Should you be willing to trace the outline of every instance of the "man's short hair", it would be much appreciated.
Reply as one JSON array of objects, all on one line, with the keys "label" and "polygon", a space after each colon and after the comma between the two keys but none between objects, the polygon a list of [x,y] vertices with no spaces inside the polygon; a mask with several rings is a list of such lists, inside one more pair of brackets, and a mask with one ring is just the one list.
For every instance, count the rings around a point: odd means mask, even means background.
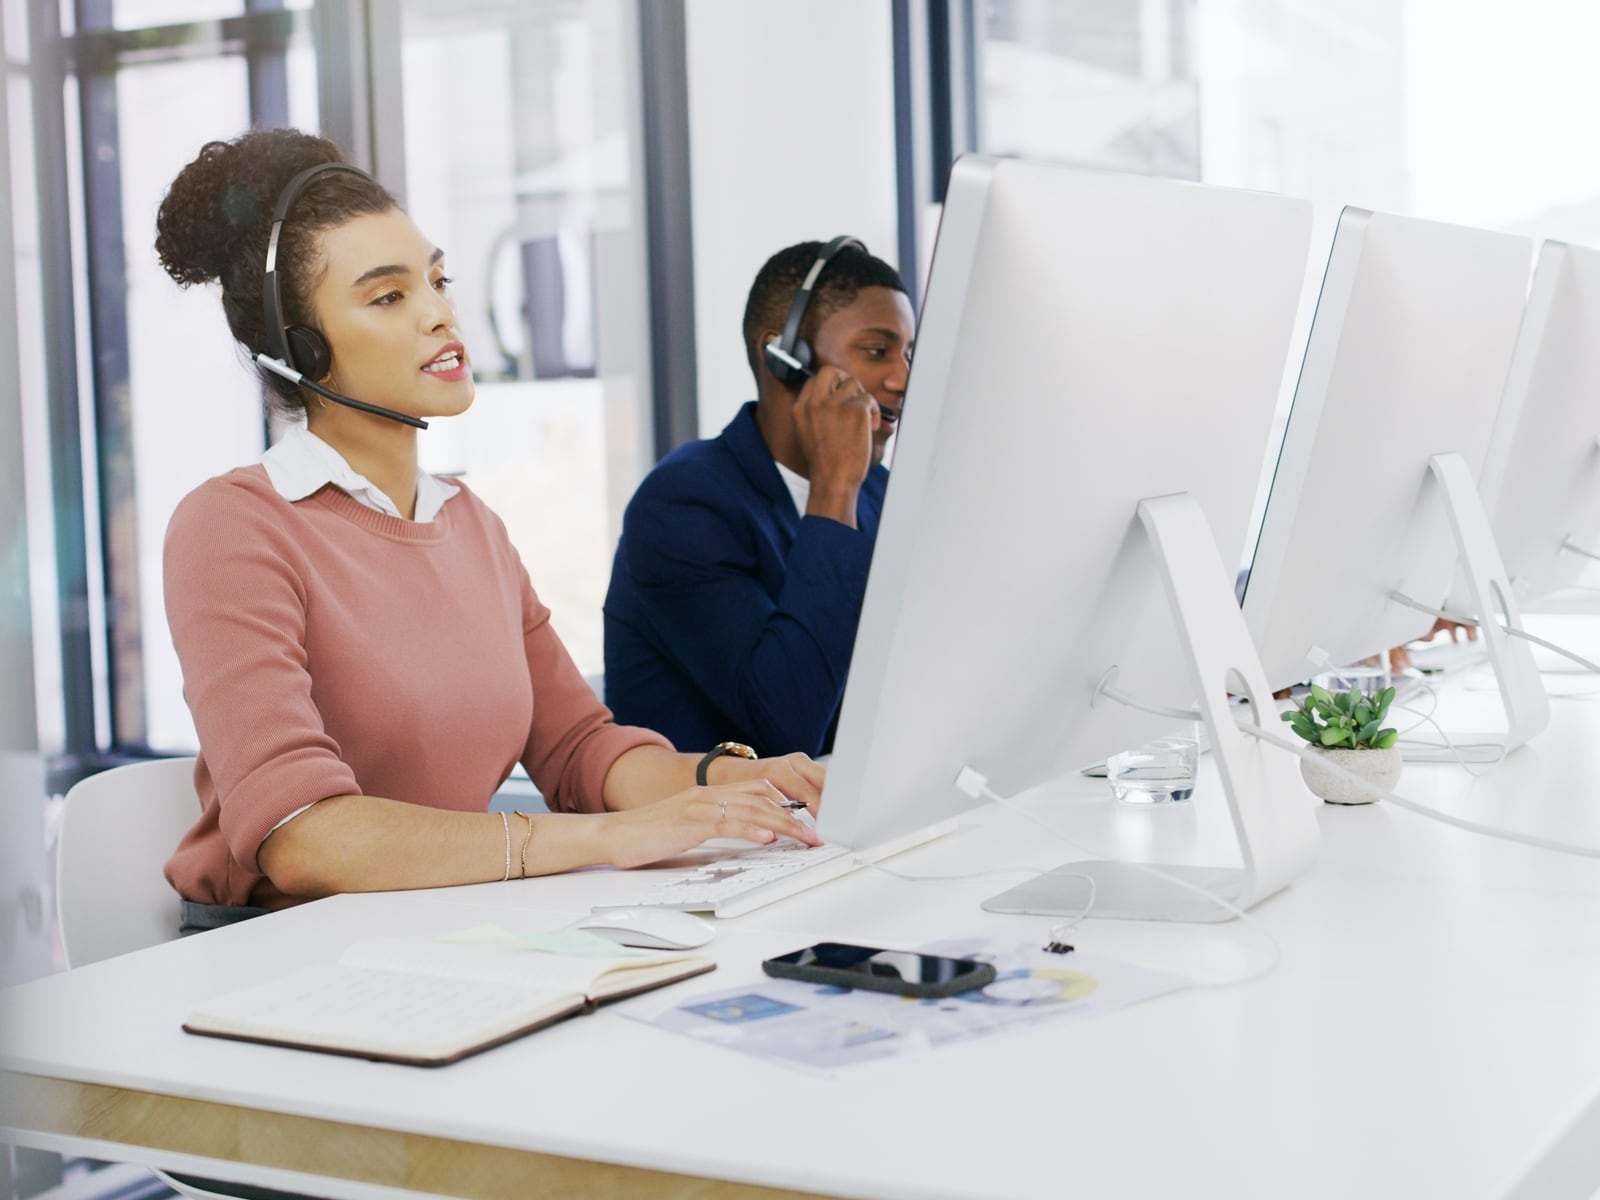
[{"label": "man's short hair", "polygon": [[[759,382],[762,347],[758,341],[763,331],[782,331],[795,296],[825,243],[820,241],[808,241],[785,248],[770,257],[757,274],[749,294],[743,320],[743,333],[749,363]],[[798,336],[812,341],[819,326],[835,312],[853,303],[862,289],[880,286],[910,295],[898,271],[884,261],[852,246],[841,249],[829,260],[813,290]]]}]

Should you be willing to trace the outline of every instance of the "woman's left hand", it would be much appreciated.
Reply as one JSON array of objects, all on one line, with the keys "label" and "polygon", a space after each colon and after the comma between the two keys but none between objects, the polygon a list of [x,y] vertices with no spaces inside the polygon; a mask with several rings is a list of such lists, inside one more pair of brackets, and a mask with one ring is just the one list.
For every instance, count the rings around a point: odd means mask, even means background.
[{"label": "woman's left hand", "polygon": [[712,761],[707,770],[707,781],[712,784],[760,779],[768,780],[787,799],[803,802],[813,816],[818,812],[827,769],[804,753],[793,753],[779,757],[752,760],[725,754]]}]

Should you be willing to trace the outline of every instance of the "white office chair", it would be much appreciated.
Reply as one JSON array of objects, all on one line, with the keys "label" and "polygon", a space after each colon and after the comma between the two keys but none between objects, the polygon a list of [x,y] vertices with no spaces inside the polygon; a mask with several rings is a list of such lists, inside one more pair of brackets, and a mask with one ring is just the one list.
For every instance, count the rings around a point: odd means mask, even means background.
[{"label": "white office chair", "polygon": [[[80,781],[66,795],[57,848],[57,907],[60,936],[69,967],[77,967],[177,938],[180,926],[180,899],[162,874],[163,865],[201,812],[193,783],[194,757],[145,761],[107,770]],[[236,1200],[240,1197],[278,1197],[285,1193],[240,1186],[238,1191],[211,1190],[198,1182],[157,1170],[152,1173],[178,1194],[200,1200]]]},{"label": "white office chair", "polygon": [[57,847],[57,909],[60,934],[68,965],[77,967],[177,938],[180,919],[180,899],[163,876],[162,867],[201,812],[193,783],[193,757],[138,762],[92,775],[72,787],[66,795]]}]

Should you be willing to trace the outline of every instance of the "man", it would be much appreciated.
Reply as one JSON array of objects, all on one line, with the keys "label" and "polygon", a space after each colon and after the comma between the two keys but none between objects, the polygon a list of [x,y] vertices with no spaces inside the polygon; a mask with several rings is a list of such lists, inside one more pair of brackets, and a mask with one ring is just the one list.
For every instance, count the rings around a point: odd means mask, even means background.
[{"label": "man", "polygon": [[619,722],[644,725],[686,748],[740,741],[769,756],[799,751],[814,755],[830,752],[887,480],[882,460],[903,404],[914,332],[912,309],[900,275],[852,238],[804,243],[779,251],[759,271],[747,301],[742,332],[758,392],[718,437],[681,446],[656,465],[628,505],[604,611],[606,698]]}]

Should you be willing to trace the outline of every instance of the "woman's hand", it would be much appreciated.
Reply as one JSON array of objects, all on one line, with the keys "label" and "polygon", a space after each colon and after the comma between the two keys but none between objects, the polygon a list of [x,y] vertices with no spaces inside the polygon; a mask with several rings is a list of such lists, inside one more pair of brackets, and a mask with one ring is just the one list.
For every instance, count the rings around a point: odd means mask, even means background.
[{"label": "woman's hand", "polygon": [[773,785],[785,799],[802,802],[814,816],[818,810],[827,769],[804,753],[794,753],[781,757],[751,760],[725,754],[712,761],[707,770],[706,779],[710,784],[759,780],[765,780]]},{"label": "woman's hand", "polygon": [[[788,796],[763,777],[689,789],[649,805],[605,815],[606,838],[611,864],[623,868],[637,867],[679,854],[711,838],[733,838],[766,845],[785,835],[810,846],[821,842],[806,815],[786,808],[783,802]],[[814,772],[822,769],[801,755]],[[757,764],[744,759],[749,767]]]}]

